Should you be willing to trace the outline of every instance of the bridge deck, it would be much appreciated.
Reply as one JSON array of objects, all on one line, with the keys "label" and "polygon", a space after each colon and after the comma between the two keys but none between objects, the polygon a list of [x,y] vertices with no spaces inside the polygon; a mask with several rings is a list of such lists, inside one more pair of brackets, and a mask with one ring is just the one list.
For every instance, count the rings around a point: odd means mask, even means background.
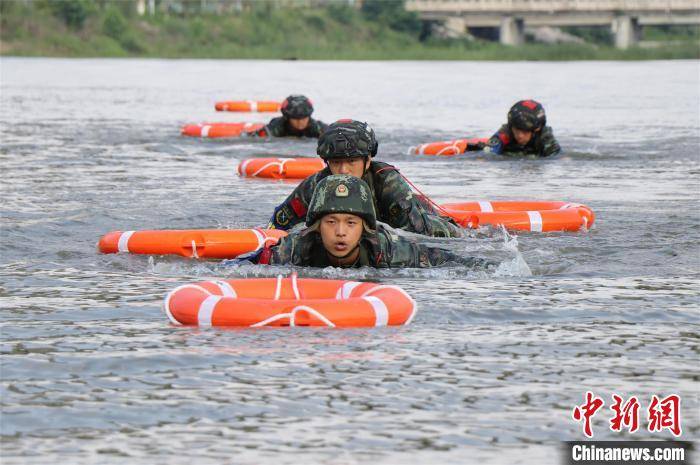
[{"label": "bridge deck", "polygon": [[406,0],[406,8],[411,11],[424,12],[478,13],[541,13],[572,12],[593,13],[602,12],[609,13],[616,12],[625,14],[630,13],[664,13],[669,14],[691,12],[700,12],[700,5],[697,0]]},{"label": "bridge deck", "polygon": [[639,25],[692,24],[700,24],[700,2],[696,0],[408,0],[405,7],[410,11],[416,11],[424,20],[444,20],[451,17],[461,17],[468,27],[498,27],[504,16],[508,16],[522,18],[529,26],[590,26],[611,24],[618,16],[629,16],[637,18]]}]

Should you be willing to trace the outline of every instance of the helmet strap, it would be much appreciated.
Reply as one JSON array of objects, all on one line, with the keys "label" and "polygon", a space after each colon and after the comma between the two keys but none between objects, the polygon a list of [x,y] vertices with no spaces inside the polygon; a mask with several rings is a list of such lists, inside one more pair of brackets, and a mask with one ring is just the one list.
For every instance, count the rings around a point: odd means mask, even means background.
[{"label": "helmet strap", "polygon": [[363,157],[364,162],[363,160],[364,165],[362,177],[366,174],[369,169],[371,161],[371,156],[365,156],[367,157]]}]

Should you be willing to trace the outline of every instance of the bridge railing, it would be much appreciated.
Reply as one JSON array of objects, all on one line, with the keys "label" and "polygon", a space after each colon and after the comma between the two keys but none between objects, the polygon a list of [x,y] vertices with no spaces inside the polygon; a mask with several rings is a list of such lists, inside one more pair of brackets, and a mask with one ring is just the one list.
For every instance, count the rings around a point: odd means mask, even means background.
[{"label": "bridge railing", "polygon": [[588,12],[611,11],[665,11],[669,12],[680,11],[696,11],[700,9],[698,0],[406,0],[406,10],[417,12],[426,11],[438,12],[443,11],[470,13],[523,12]]}]

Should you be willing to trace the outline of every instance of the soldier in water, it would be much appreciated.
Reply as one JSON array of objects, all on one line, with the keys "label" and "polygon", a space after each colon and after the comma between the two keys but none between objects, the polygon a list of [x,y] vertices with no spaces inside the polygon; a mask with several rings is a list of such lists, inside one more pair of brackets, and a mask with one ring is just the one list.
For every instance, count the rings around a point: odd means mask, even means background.
[{"label": "soldier in water", "polygon": [[479,146],[486,152],[507,155],[534,155],[544,157],[558,154],[561,149],[553,134],[552,128],[546,125],[546,117],[544,108],[539,102],[532,100],[522,100],[513,105],[508,114],[508,122],[499,129],[488,141],[484,146]]},{"label": "soldier in water", "polygon": [[328,126],[320,120],[316,120],[310,117],[314,110],[312,102],[306,96],[300,95],[291,95],[282,102],[281,108],[282,116],[274,118],[265,126],[254,133],[256,135],[262,137],[284,137],[293,136],[297,137],[318,138]]},{"label": "soldier in water", "polygon": [[318,140],[317,153],[326,163],[326,168],[310,176],[301,182],[282,204],[275,209],[268,227],[287,230],[304,221],[316,186],[329,175],[347,174],[362,179],[369,187],[377,219],[395,228],[426,235],[440,237],[461,237],[464,231],[450,218],[440,215],[433,206],[420,196],[415,195],[406,180],[394,166],[371,159],[377,155],[378,145],[373,129],[366,123],[348,119],[344,119],[331,124]]},{"label": "soldier in water", "polygon": [[281,239],[278,244],[263,248],[251,260],[260,264],[324,267],[330,266],[348,268],[364,266],[382,268],[426,268],[451,263],[486,269],[496,265],[492,262],[479,258],[464,258],[444,249],[420,244],[409,238],[398,236],[392,230],[377,222],[372,192],[368,184],[358,177],[350,175],[330,175],[319,181],[313,194],[306,218],[306,228]]}]

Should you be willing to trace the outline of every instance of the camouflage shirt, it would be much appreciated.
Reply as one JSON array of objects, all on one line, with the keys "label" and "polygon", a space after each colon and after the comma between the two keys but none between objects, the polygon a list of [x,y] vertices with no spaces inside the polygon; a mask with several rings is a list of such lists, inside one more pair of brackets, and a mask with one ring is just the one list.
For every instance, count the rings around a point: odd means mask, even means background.
[{"label": "camouflage shirt", "polygon": [[[435,237],[459,237],[463,235],[462,229],[449,218],[440,216],[431,204],[421,197],[414,194],[406,181],[394,166],[381,162],[371,161],[370,166],[362,177],[372,191],[377,220],[388,224],[392,227]],[[305,220],[308,207],[316,185],[323,179],[333,173],[327,167],[302,181],[280,206],[275,209],[268,228],[288,230]]]},{"label": "camouflage shirt", "polygon": [[284,117],[275,117],[267,125],[257,131],[256,134],[261,137],[284,137],[291,136],[300,137],[317,138],[324,132],[327,127],[327,125],[321,121],[310,118],[308,126],[303,131],[298,131],[289,125]]},{"label": "camouflage shirt", "polygon": [[546,126],[540,131],[535,133],[529,142],[525,146],[518,145],[509,126],[505,124],[487,141],[486,150],[492,153],[508,155],[535,155],[544,157],[558,154],[562,150],[554,137],[551,126]]},{"label": "camouflage shirt", "polygon": [[[366,266],[380,268],[427,268],[439,266],[448,263],[453,263],[473,267],[487,267],[494,264],[484,259],[469,257],[461,257],[445,249],[427,246],[397,235],[382,225],[378,225],[376,233],[372,234],[364,233],[360,242],[360,253],[356,262],[346,267],[359,267]],[[252,261],[261,264],[307,266],[312,267],[322,267],[333,266],[323,245],[320,234],[316,231],[308,229],[293,233],[281,239],[278,244],[262,250]]]}]

